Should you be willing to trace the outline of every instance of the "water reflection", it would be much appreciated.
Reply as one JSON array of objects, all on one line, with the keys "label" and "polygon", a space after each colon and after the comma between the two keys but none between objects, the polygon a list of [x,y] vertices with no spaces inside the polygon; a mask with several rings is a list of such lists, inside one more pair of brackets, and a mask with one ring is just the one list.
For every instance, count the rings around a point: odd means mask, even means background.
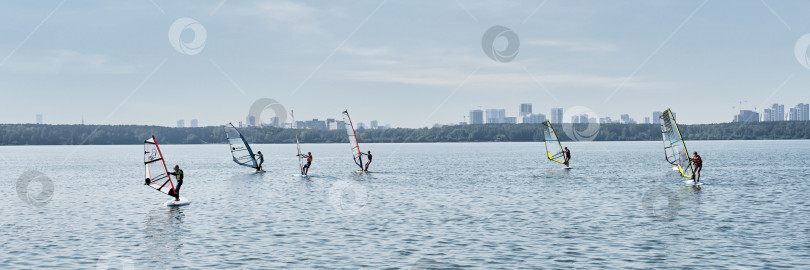
[{"label": "water reflection", "polygon": [[183,255],[182,249],[184,245],[183,236],[183,225],[185,218],[184,207],[161,207],[152,210],[148,213],[144,221],[143,228],[144,237],[146,244],[145,249],[138,257],[146,259],[150,269],[165,269],[176,268],[173,266],[183,266],[188,267]]}]

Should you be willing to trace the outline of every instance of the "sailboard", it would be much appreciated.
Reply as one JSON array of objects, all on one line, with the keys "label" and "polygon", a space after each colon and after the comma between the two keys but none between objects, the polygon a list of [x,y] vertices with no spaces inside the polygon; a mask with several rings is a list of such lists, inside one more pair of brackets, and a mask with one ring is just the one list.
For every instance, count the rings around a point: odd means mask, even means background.
[{"label": "sailboard", "polygon": [[347,110],[343,111],[344,118],[344,122],[348,124],[346,127],[347,134],[349,138],[349,140],[352,156],[355,164],[359,166],[359,171],[365,171],[363,166],[362,159],[362,153],[359,147],[359,145],[354,127]]},{"label": "sailboard", "polygon": [[692,180],[687,180],[683,182],[688,185],[699,186],[704,185],[705,183],[701,181],[699,182],[695,182]]},{"label": "sailboard", "polygon": [[[154,189],[170,196],[175,197],[175,187],[177,182],[175,177],[169,174],[162,153],[154,136],[153,136],[144,142],[144,153],[145,175],[145,184]],[[179,197],[183,200],[187,202],[189,201],[183,197]]]},{"label": "sailboard", "polygon": [[229,143],[230,149],[234,162],[240,165],[253,168],[258,170],[258,164],[253,152],[248,143],[239,131],[230,123],[225,126],[226,136]]},{"label": "sailboard", "polygon": [[180,195],[179,200],[170,200],[164,203],[164,206],[170,207],[173,206],[182,206],[189,205],[191,202],[189,200],[182,196],[181,197]]},{"label": "sailboard", "polygon": [[291,110],[291,114],[292,120],[294,126],[295,134],[295,138],[297,150],[297,155],[299,162],[299,174],[293,176],[303,177],[307,177],[307,175],[304,175],[302,155],[301,154],[300,146],[298,136],[298,132],[297,123],[295,120],[294,116],[294,112],[295,111]]},{"label": "sailboard", "polygon": [[563,164],[565,160],[562,147],[560,142],[550,122],[545,120],[542,124],[542,127],[544,135],[544,140],[546,149],[547,157],[549,160]]},{"label": "sailboard", "polygon": [[671,110],[668,109],[660,115],[661,121],[661,130],[663,139],[665,155],[666,160],[675,167],[682,177],[692,179],[693,170],[687,149],[681,133]]}]

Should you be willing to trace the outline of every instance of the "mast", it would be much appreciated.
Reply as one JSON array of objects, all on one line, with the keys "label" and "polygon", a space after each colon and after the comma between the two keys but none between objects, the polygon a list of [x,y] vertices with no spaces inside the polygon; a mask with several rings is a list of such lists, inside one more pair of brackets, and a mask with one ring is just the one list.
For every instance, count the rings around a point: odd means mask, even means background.
[{"label": "mast", "polygon": [[292,121],[294,126],[296,143],[298,154],[299,164],[299,168],[302,175],[303,173],[303,167],[301,154],[299,141],[298,136],[297,127],[297,123],[295,120],[294,116],[294,112],[295,111],[291,110]]}]

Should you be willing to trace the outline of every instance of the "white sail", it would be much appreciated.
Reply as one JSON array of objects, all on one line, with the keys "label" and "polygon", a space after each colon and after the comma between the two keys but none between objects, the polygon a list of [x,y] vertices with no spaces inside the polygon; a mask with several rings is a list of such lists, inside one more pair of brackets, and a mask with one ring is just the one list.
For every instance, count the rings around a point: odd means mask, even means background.
[{"label": "white sail", "polygon": [[686,146],[681,133],[671,110],[667,109],[661,116],[661,127],[664,144],[665,157],[668,162],[677,167],[681,175],[686,178],[692,178],[693,171]]},{"label": "white sail", "polygon": [[162,154],[154,136],[144,142],[144,153],[145,175],[145,184],[167,195],[174,196],[176,180],[173,176],[169,174]]},{"label": "white sail", "polygon": [[347,124],[346,129],[349,140],[350,145],[353,158],[357,166],[359,166],[360,170],[364,170],[362,160],[362,152],[360,151],[359,144],[357,139],[356,132],[354,128],[348,112],[347,110],[343,112],[344,118],[344,122]]},{"label": "white sail", "polygon": [[233,159],[234,162],[240,165],[250,167],[255,169],[259,167],[252,150],[249,145],[240,132],[230,123],[225,127],[227,140],[228,140]]}]

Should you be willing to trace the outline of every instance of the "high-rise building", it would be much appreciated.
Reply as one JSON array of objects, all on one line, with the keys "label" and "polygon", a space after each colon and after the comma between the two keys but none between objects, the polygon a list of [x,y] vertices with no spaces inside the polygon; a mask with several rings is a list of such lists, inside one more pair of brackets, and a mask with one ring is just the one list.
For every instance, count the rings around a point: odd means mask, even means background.
[{"label": "high-rise building", "polygon": [[517,117],[505,117],[504,119],[504,123],[511,124],[516,124],[517,122]]},{"label": "high-rise building", "polygon": [[37,114],[36,117],[36,124],[43,124],[43,115],[41,114]]},{"label": "high-rise building", "polygon": [[378,121],[376,120],[372,120],[370,123],[371,129],[378,129]]},{"label": "high-rise building", "polygon": [[483,111],[479,109],[480,110],[471,110],[469,114],[469,120],[470,124],[483,124],[484,122],[484,115]]},{"label": "high-rise building", "polygon": [[760,117],[759,113],[749,110],[740,110],[739,114],[735,115],[734,118],[733,122],[758,122],[760,121]]},{"label": "high-rise building", "polygon": [[589,118],[587,114],[581,114],[579,117],[579,123],[589,123]]},{"label": "high-rise building", "polygon": [[360,121],[357,125],[357,130],[361,130],[365,129],[365,124],[361,122]]},{"label": "high-rise building", "polygon": [[550,121],[552,123],[558,124],[563,122],[563,108],[551,108]]},{"label": "high-rise building", "polygon": [[538,124],[543,122],[547,120],[546,115],[542,114],[531,114],[527,116],[523,116],[522,123]]},{"label": "high-rise building", "polygon": [[[345,127],[345,122],[343,121],[333,121],[335,122],[328,123],[328,127],[331,130],[343,130],[347,127]],[[328,122],[328,118],[327,121]]]},{"label": "high-rise building", "polygon": [[519,117],[523,118],[524,117],[530,116],[532,113],[532,104],[530,103],[522,103],[524,104],[520,104]]},{"label": "high-rise building", "polygon": [[505,109],[487,109],[486,112],[486,123],[504,123],[505,121]]},{"label": "high-rise building", "polygon": [[196,128],[197,126],[198,128],[198,119],[192,119],[190,122],[190,127]]},{"label": "high-rise building", "polygon": [[253,115],[249,115],[245,117],[247,118],[246,119],[245,124],[247,127],[252,127],[256,126],[256,120],[254,116]]},{"label": "high-rise building", "polygon": [[334,128],[332,128],[334,125],[336,130],[336,123],[335,125],[336,120],[333,118],[327,118],[326,121],[326,125],[327,129],[331,130]]},{"label": "high-rise building", "polygon": [[[270,121],[268,125],[266,126],[277,127],[281,127],[283,123],[278,123],[280,122],[278,117],[274,116],[269,119]],[[258,125],[265,126],[264,124],[260,123],[255,123]]]},{"label": "high-rise building", "polygon": [[651,118],[649,117],[645,117],[644,119],[644,123],[647,124],[651,124],[651,120],[650,122]]},{"label": "high-rise building", "polygon": [[653,111],[651,119],[654,124],[661,124],[662,119],[661,118],[663,112],[659,111]]},{"label": "high-rise building", "polygon": [[796,107],[797,111],[797,117],[798,121],[810,121],[810,104],[799,103]]},{"label": "high-rise building", "polygon": [[312,129],[319,129],[323,130],[327,129],[326,123],[325,121],[321,121],[317,119],[311,119],[313,120],[306,121],[304,124],[307,128]]},{"label": "high-rise building", "polygon": [[769,108],[767,108],[763,110],[762,119],[763,122],[766,122],[775,121],[775,115],[773,110]]},{"label": "high-rise building", "polygon": [[798,109],[796,108],[789,108],[789,114],[788,120],[791,121],[798,121]]},{"label": "high-rise building", "polygon": [[771,121],[785,121],[785,117],[784,106],[783,104],[773,104],[771,108],[773,111],[773,117]]},{"label": "high-rise building", "polygon": [[177,122],[177,126],[178,128],[182,128],[185,127],[185,123],[184,120],[178,120]]},{"label": "high-rise building", "polygon": [[621,123],[626,124],[636,124],[636,121],[629,116],[629,114],[622,114],[620,115]]}]

